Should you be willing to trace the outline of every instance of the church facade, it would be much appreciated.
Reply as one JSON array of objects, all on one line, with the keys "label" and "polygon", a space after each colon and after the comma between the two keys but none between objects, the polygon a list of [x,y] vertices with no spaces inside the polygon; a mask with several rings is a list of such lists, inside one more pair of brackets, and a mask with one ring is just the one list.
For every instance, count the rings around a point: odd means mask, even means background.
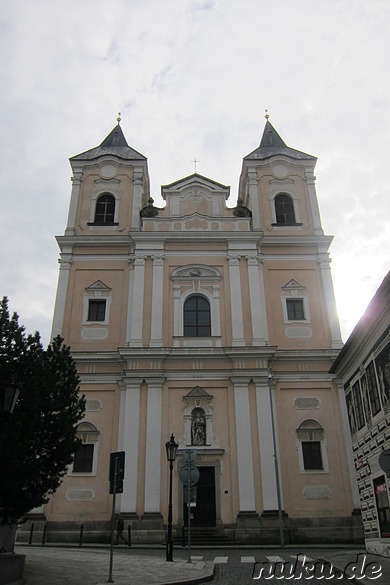
[{"label": "church facade", "polygon": [[359,499],[355,480],[347,414],[343,392],[329,370],[342,345],[330,271],[329,248],[332,238],[323,233],[315,188],[315,157],[288,147],[267,118],[260,146],[244,158],[235,207],[226,206],[231,188],[197,173],[160,188],[165,207],[156,207],[150,193],[147,159],[128,145],[119,123],[99,146],[70,159],[73,173],[68,223],[64,235],[57,238],[60,250],[60,270],[52,333],[62,335],[73,351],[88,409],[78,429],[82,444],[63,482],[44,509],[48,538],[75,540],[81,523],[88,540],[100,540],[109,533],[112,501],[108,480],[110,453],[124,450],[126,459],[123,492],[117,496],[117,510],[131,527],[133,542],[164,542],[168,515],[169,469],[164,448],[172,433],[179,446],[173,472],[173,529],[177,535],[186,522],[183,488],[179,475],[184,450],[195,450],[200,475],[191,526],[222,533],[240,542],[278,542],[281,516],[286,542],[350,542],[360,540]]}]

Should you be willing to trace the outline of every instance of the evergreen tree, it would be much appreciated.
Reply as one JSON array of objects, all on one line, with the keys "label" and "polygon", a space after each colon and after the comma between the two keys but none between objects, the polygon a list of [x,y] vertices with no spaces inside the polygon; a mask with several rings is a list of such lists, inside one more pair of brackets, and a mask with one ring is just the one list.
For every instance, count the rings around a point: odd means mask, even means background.
[{"label": "evergreen tree", "polygon": [[85,409],[85,398],[78,393],[79,380],[75,364],[68,346],[63,345],[63,340],[58,335],[44,351],[38,331],[33,335],[26,335],[24,327],[20,325],[18,316],[15,312],[11,317],[8,310],[8,300],[4,297],[0,305],[0,383],[12,380],[20,386],[20,394],[14,412],[3,426],[3,442],[0,455],[0,516],[3,522],[12,522],[21,518],[31,510],[48,501],[48,496],[55,491],[60,484],[67,467],[73,460],[73,456],[79,444],[76,432],[76,425],[82,419]]}]

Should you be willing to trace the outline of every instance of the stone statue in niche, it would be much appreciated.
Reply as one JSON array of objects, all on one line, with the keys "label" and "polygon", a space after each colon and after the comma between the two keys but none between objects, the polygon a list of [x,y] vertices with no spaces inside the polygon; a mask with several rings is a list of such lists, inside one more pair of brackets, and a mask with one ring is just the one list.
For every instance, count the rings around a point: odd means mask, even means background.
[{"label": "stone statue in niche", "polygon": [[204,413],[202,409],[197,409],[193,412],[192,419],[191,429],[192,441],[192,445],[197,446],[206,445],[206,422],[204,417]]}]

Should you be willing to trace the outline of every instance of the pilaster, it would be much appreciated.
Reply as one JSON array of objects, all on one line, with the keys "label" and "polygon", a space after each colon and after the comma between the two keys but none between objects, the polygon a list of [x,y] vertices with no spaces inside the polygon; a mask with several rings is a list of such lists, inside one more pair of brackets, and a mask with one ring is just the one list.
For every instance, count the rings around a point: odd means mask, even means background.
[{"label": "pilaster", "polygon": [[133,181],[133,196],[132,207],[131,226],[131,230],[136,231],[140,231],[140,214],[144,183],[144,169],[136,167],[134,170]]},{"label": "pilaster", "polygon": [[252,332],[253,336],[252,345],[257,346],[266,345],[268,340],[267,316],[266,311],[264,287],[262,268],[262,261],[258,256],[252,255],[250,256],[246,256],[248,264],[249,287],[250,293],[250,299],[252,326]]},{"label": "pilaster", "polygon": [[120,430],[118,443],[119,449],[125,451],[126,455],[126,471],[124,481],[124,490],[120,500],[120,505],[121,511],[132,514],[136,514],[137,496],[138,466],[140,403],[140,386],[143,380],[139,379],[126,383],[121,393],[120,418]]},{"label": "pilaster", "polygon": [[332,348],[335,349],[341,349],[343,345],[340,328],[336,305],[332,278],[331,273],[329,256],[327,252],[321,252],[320,250],[318,260],[320,265],[325,296],[330,328]]},{"label": "pilaster", "polygon": [[64,317],[70,270],[72,262],[72,253],[67,254],[63,254],[59,260],[59,266],[60,264],[57,290],[51,335],[51,340],[58,335],[62,335]]},{"label": "pilaster", "polygon": [[240,513],[245,512],[255,512],[255,495],[253,465],[252,446],[252,440],[250,424],[250,410],[249,399],[248,378],[231,378],[234,385],[237,446],[237,460],[239,493],[239,501]]},{"label": "pilaster", "polygon": [[151,330],[150,347],[162,347],[162,329],[163,307],[163,286],[164,264],[164,255],[157,255],[152,256],[153,262],[153,276],[152,295]]},{"label": "pilaster", "polygon": [[310,168],[311,169],[305,168],[305,176],[308,189],[310,205],[313,220],[314,232],[317,235],[323,235],[323,231],[321,221],[317,197],[315,187],[315,182],[314,169]]},{"label": "pilaster", "polygon": [[248,180],[249,207],[252,212],[252,226],[254,230],[260,230],[261,226],[260,211],[258,193],[258,179],[257,172],[255,168],[252,169],[247,172]]},{"label": "pilaster", "polygon": [[160,495],[161,473],[161,458],[162,454],[161,435],[162,393],[162,385],[165,379],[159,378],[149,378],[145,380],[148,386],[146,433],[145,475],[145,494],[144,513],[156,513],[160,512]]},{"label": "pilaster", "polygon": [[242,298],[241,291],[240,266],[240,255],[228,255],[229,267],[230,289],[230,297],[232,321],[232,346],[245,346],[243,326]]},{"label": "pilaster", "polygon": [[127,338],[130,347],[142,347],[143,343],[143,312],[144,290],[145,264],[146,256],[134,256],[133,270],[130,271],[130,288],[128,317]]},{"label": "pilaster", "polygon": [[263,503],[263,511],[274,511],[278,509],[277,490],[275,472],[274,447],[273,443],[272,422],[272,416],[270,400],[271,400],[267,381],[262,379],[254,379],[256,390],[257,418],[258,426],[261,472]]},{"label": "pilaster", "polygon": [[76,219],[78,204],[80,189],[82,178],[82,169],[74,170],[73,175],[71,179],[72,185],[70,204],[68,216],[67,229],[66,227],[65,235],[74,235],[75,233]]}]

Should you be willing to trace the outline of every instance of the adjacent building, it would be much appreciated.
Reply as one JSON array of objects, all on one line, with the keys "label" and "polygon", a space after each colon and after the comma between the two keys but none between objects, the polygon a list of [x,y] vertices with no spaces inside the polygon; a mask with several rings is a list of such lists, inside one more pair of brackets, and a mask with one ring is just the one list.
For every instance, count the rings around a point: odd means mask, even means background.
[{"label": "adjacent building", "polygon": [[[164,206],[156,206],[150,192],[147,158],[127,144],[120,122],[100,145],[70,159],[73,172],[68,222],[64,235],[57,238],[60,251],[60,269],[52,335],[61,334],[73,350],[87,404],[85,418],[78,428],[82,444],[63,482],[44,509],[48,538],[75,540],[82,524],[85,538],[99,541],[109,534],[112,498],[109,494],[108,472],[110,452],[125,451],[126,465],[123,492],[117,499],[117,508],[131,527],[134,542],[163,542],[167,523],[169,474],[164,445],[173,433],[179,447],[173,474],[173,532],[178,535],[186,521],[183,487],[179,475],[184,450],[195,449],[200,473],[192,522],[194,529],[217,532],[241,542],[279,542],[278,513],[281,509],[286,542],[349,542],[361,539],[358,494],[354,474],[347,412],[343,389],[328,372],[342,345],[330,270],[329,247],[333,238],[323,233],[315,187],[315,157],[287,146],[267,118],[260,146],[243,158],[238,195],[229,208],[230,187],[197,173],[160,187]],[[278,503],[275,455],[279,471],[280,499]]]},{"label": "adjacent building", "polygon": [[349,417],[350,431],[353,443],[354,459],[360,499],[366,546],[369,552],[390,556],[390,508],[389,501],[390,475],[390,271],[374,296],[370,304],[348,339],[331,369],[342,381]]}]

